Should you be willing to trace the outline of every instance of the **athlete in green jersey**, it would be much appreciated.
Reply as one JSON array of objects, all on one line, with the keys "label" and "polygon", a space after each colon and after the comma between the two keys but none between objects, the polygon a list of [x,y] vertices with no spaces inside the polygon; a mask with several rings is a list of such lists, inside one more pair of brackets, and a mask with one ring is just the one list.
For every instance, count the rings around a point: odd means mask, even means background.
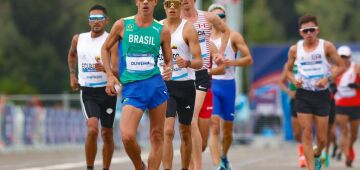
[{"label": "athlete in green jersey", "polygon": [[[141,150],[136,140],[136,136],[137,128],[144,111],[148,109],[150,124],[150,137],[151,149],[148,160],[148,164],[149,170],[158,170],[160,165],[163,152],[164,128],[165,116],[167,104],[168,94],[164,80],[170,80],[172,72],[172,64],[171,37],[169,29],[156,21],[153,17],[154,9],[158,1],[156,0],[135,0],[137,8],[137,13],[135,16],[121,19],[115,22],[108,37],[103,46],[102,52],[104,67],[108,77],[108,81],[106,91],[109,95],[115,95],[119,93],[119,89],[114,87],[120,83],[111,71],[109,61],[105,56],[109,56],[109,51],[114,44],[121,40],[122,46],[122,52],[120,62],[120,80],[123,85],[122,92],[122,101],[123,105],[120,125],[121,137],[126,151],[128,155],[133,163],[136,170],[147,169],[140,156]],[[161,77],[157,64],[160,46],[164,57],[164,71]]]},{"label": "athlete in green jersey", "polygon": [[[299,143],[298,148],[298,166],[301,167],[306,167],[306,162],[305,157],[303,153],[303,148],[301,142],[301,130],[300,126],[295,109],[295,98],[296,86],[291,82],[287,79],[286,71],[287,65],[285,62],[284,68],[278,83],[280,87],[283,91],[287,93],[287,94],[290,98],[291,118],[291,123],[293,131],[293,133],[295,141]],[[296,75],[298,70],[297,71],[297,66],[295,63],[293,69],[293,74]]]},{"label": "athlete in green jersey", "polygon": [[151,77],[157,74],[160,74],[160,70],[157,66],[157,59],[159,55],[159,51],[161,43],[161,39],[159,35],[163,28],[163,25],[155,20],[147,27],[139,27],[135,22],[135,18],[133,15],[132,17],[124,18],[124,34],[122,44],[122,53],[120,65],[120,80],[122,84],[124,84],[135,81],[139,80],[143,80]]}]

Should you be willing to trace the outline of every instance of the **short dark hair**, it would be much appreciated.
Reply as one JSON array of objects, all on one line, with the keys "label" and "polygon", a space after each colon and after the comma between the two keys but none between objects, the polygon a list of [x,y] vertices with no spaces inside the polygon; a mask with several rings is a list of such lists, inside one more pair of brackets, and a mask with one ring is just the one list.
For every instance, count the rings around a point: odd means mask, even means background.
[{"label": "short dark hair", "polygon": [[310,15],[303,15],[305,16],[301,16],[298,21],[298,26],[301,27],[301,25],[306,23],[311,22],[315,23],[316,27],[318,25],[316,16]]},{"label": "short dark hair", "polygon": [[107,11],[105,7],[97,4],[93,6],[92,6],[89,11],[90,12],[94,10],[102,10],[105,15],[107,15]]}]

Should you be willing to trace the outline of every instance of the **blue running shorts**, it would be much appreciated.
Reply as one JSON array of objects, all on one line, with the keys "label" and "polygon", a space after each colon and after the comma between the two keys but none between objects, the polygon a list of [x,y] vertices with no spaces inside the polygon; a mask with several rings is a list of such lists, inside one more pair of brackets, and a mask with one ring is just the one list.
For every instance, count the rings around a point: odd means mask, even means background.
[{"label": "blue running shorts", "polygon": [[169,96],[167,88],[163,79],[161,75],[159,74],[147,79],[133,82],[123,85],[122,96],[122,102],[123,106],[126,105],[130,105],[140,109],[144,111],[147,109],[153,109],[160,105],[166,101],[168,100]]},{"label": "blue running shorts", "polygon": [[236,88],[235,81],[234,79],[230,80],[221,80],[213,79],[212,82],[213,102],[213,115],[217,115],[221,117],[223,120],[228,121],[232,121],[234,120],[235,112],[235,106]]}]

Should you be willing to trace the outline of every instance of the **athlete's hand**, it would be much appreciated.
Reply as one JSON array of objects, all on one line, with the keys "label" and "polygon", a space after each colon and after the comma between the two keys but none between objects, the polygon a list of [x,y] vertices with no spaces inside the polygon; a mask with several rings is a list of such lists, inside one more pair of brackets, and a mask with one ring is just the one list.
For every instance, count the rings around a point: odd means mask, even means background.
[{"label": "athlete's hand", "polygon": [[290,89],[287,93],[290,97],[290,98],[294,99],[296,94],[296,92],[291,90]]},{"label": "athlete's hand", "polygon": [[79,90],[79,88],[78,79],[77,79],[75,74],[74,73],[70,73],[70,86],[73,91],[75,91]]},{"label": "athlete's hand", "polygon": [[165,81],[167,81],[171,80],[172,76],[172,68],[167,66],[164,64],[163,67],[163,75],[162,76]]},{"label": "athlete's hand", "polygon": [[304,83],[300,80],[295,79],[293,82],[293,83],[297,88],[301,88],[302,87],[302,83]]},{"label": "athlete's hand", "polygon": [[321,88],[327,87],[326,86],[329,82],[328,83],[328,78],[325,77],[316,82],[315,86]]},{"label": "athlete's hand", "polygon": [[217,53],[213,55],[215,63],[218,65],[220,65],[224,63],[224,56],[218,53]]},{"label": "athlete's hand", "polygon": [[187,60],[186,60],[179,56],[177,56],[176,59],[176,64],[181,68],[185,68],[189,67],[190,64],[188,63],[191,61]]},{"label": "athlete's hand", "polygon": [[107,83],[105,91],[109,96],[114,96],[120,93],[120,89],[121,85],[120,83],[114,75],[111,75],[109,76],[108,77]]},{"label": "athlete's hand", "polygon": [[225,66],[233,66],[232,61],[233,60],[225,59],[224,58],[223,64],[224,62]]},{"label": "athlete's hand", "polygon": [[101,62],[96,62],[95,64],[95,68],[97,72],[105,72],[104,66],[103,66]]}]

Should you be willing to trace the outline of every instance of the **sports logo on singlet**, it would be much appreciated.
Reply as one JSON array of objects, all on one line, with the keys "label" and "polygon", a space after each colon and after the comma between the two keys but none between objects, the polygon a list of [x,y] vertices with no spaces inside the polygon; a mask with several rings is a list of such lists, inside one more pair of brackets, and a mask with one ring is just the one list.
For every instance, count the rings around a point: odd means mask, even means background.
[{"label": "sports logo on singlet", "polygon": [[134,25],[132,24],[128,24],[126,27],[126,31],[133,31]]}]

